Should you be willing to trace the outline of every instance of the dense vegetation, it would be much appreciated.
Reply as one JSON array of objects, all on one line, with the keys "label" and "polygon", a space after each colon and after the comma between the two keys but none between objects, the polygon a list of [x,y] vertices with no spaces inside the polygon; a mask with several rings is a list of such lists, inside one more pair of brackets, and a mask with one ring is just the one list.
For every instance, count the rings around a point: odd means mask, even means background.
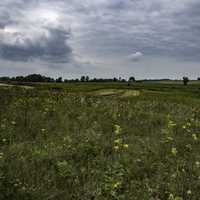
[{"label": "dense vegetation", "polygon": [[[94,78],[90,79],[89,76],[81,76],[79,80],[79,78],[71,79],[63,79],[62,77],[58,77],[57,79],[49,77],[44,76],[40,74],[32,74],[25,76],[7,77],[0,77],[0,81],[7,82],[43,82],[47,82],[52,83],[54,82],[59,83],[66,82],[64,83],[73,82],[126,82],[126,80],[120,77],[119,78],[113,77],[115,78]],[[135,79],[134,77],[130,77],[129,80],[134,83]]]},{"label": "dense vegetation", "polygon": [[30,89],[19,87],[9,87],[1,86],[0,91],[0,199],[19,200],[139,200],[195,200],[200,199],[200,92],[198,84],[188,86],[169,84],[136,84],[128,86],[127,84],[100,84],[39,84]]},{"label": "dense vegetation", "polygon": [[[64,83],[62,82],[68,83],[87,82],[95,82],[99,83],[99,82],[103,83],[104,82],[108,83],[115,82],[127,82],[131,83],[136,82],[149,82],[153,81],[155,82],[164,81],[168,81],[169,82],[173,80],[167,79],[152,79],[136,80],[134,76],[130,76],[128,79],[120,77],[119,78],[113,77],[115,78],[91,78],[88,76],[81,76],[79,80],[79,78],[71,79],[64,79],[64,81],[62,77],[55,78],[49,77],[39,74],[29,74],[31,75],[23,76],[10,77],[6,76],[0,77],[0,82],[15,83],[24,83],[22,82],[29,83],[36,83],[40,82],[42,83],[46,82],[47,83]],[[187,77],[183,77],[183,82],[186,86],[189,81],[189,78]],[[198,82],[200,79],[200,78],[197,78]]]}]

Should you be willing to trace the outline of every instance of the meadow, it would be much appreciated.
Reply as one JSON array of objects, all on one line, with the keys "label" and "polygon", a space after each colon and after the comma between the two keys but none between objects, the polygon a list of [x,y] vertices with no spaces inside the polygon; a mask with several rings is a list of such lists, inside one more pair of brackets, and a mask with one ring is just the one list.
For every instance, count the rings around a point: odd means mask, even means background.
[{"label": "meadow", "polygon": [[109,200],[200,200],[200,82],[186,86],[180,84],[142,83],[136,83],[129,86],[125,83],[68,83],[66,84],[32,84],[28,87],[8,87],[4,84],[0,88],[0,200]]}]

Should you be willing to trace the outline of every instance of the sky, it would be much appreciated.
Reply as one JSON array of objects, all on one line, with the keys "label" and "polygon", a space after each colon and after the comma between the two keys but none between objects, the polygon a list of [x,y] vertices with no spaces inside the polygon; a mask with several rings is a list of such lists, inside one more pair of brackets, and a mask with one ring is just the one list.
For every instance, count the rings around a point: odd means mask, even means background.
[{"label": "sky", "polygon": [[153,78],[168,78],[177,79],[187,76],[193,79],[200,77],[200,0],[0,0],[0,76],[15,76],[36,73],[54,77],[75,78],[84,75],[107,78],[116,77],[122,77],[127,78],[134,75],[136,79]]}]

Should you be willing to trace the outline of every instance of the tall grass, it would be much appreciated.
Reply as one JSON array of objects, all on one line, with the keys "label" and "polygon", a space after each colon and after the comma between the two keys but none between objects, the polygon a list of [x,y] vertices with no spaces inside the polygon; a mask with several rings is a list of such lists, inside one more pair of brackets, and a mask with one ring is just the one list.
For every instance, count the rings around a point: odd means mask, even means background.
[{"label": "tall grass", "polygon": [[72,199],[87,200],[93,199],[98,200],[151,200],[196,200],[200,198],[200,102],[197,98],[183,96],[182,92],[171,95],[163,93],[141,91],[141,95],[122,98],[118,95],[104,96],[92,95],[92,91],[84,94],[83,89],[78,93],[69,93],[64,90],[57,92],[46,90],[30,90],[9,88],[1,91],[0,103],[0,199],[19,200],[55,200],[59,199],[64,200]]}]

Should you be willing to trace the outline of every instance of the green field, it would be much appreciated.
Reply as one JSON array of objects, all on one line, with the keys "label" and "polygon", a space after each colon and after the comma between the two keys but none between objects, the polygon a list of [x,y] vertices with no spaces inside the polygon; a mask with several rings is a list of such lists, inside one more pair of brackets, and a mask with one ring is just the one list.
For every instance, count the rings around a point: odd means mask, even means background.
[{"label": "green field", "polygon": [[177,83],[153,83],[136,83],[129,86],[125,83],[79,83],[57,84],[26,84],[30,87],[9,86],[0,85],[0,200],[109,200],[200,200],[200,82],[191,83],[187,86]]}]

